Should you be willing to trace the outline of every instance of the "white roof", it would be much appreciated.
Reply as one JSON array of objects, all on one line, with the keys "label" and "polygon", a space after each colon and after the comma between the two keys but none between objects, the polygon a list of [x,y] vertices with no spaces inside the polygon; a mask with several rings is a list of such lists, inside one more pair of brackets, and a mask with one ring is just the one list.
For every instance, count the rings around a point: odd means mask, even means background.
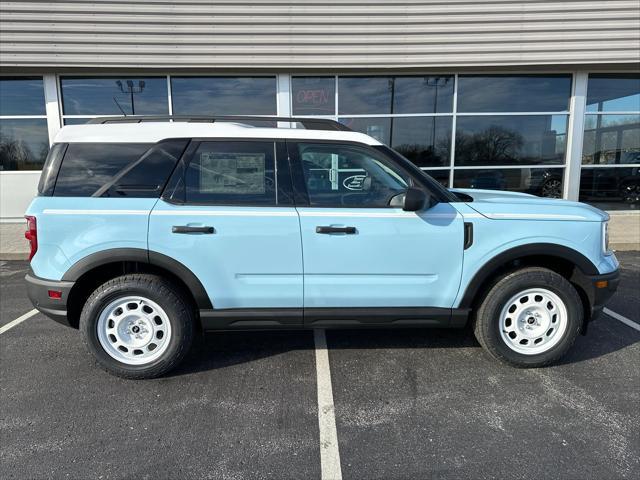
[{"label": "white roof", "polygon": [[154,143],[167,138],[254,138],[316,140],[331,140],[359,142],[369,145],[380,145],[381,143],[370,136],[357,132],[330,130],[312,130],[293,128],[270,128],[254,127],[242,124],[226,122],[213,123],[183,122],[149,122],[136,123],[116,123],[73,125],[63,127],[55,137],[55,143]]}]

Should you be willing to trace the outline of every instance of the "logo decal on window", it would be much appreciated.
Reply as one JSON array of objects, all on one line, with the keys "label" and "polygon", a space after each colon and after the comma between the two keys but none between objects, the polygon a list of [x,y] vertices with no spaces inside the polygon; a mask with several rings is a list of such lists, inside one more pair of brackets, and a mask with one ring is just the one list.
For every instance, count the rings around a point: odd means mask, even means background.
[{"label": "logo decal on window", "polygon": [[353,175],[348,177],[343,180],[343,185],[346,189],[354,191],[360,191],[364,189],[364,182],[367,177],[368,176],[360,174],[358,175]]}]

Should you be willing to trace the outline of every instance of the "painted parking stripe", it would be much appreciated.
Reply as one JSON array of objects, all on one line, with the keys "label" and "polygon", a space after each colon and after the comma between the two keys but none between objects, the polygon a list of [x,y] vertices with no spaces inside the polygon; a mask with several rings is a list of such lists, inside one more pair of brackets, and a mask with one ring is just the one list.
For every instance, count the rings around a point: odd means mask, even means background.
[{"label": "painted parking stripe", "polygon": [[0,328],[0,334],[1,334],[9,330],[15,326],[19,324],[38,313],[38,309],[33,309],[14,320],[5,325],[1,327]]},{"label": "painted parking stripe", "polygon": [[325,331],[321,329],[315,329],[314,334],[316,361],[318,408],[321,463],[321,480],[341,480],[342,476],[336,426],[330,369]]},{"label": "painted parking stripe", "polygon": [[640,325],[637,323],[617,313],[612,311],[607,308],[604,308],[603,311],[604,313],[613,318],[638,331],[640,331]]}]

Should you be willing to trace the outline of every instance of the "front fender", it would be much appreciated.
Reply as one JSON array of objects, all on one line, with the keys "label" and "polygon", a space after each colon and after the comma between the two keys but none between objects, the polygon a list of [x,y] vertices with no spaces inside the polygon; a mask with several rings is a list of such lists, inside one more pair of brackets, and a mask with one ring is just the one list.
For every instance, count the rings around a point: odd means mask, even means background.
[{"label": "front fender", "polygon": [[474,218],[474,244],[465,251],[463,271],[459,290],[453,307],[469,308],[475,295],[484,283],[496,269],[517,258],[535,255],[545,256],[570,261],[586,275],[595,275],[609,272],[599,271],[603,256],[601,238],[601,223],[597,222],[504,220],[478,219]]}]

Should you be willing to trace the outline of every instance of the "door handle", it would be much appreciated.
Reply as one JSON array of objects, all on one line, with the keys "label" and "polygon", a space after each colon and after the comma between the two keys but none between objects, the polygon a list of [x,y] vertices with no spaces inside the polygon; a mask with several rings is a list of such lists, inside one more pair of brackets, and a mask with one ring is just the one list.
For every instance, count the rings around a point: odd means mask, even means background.
[{"label": "door handle", "polygon": [[322,226],[316,226],[316,233],[321,234],[331,234],[335,233],[352,234],[356,234],[356,227],[344,227]]},{"label": "door handle", "polygon": [[215,233],[214,227],[208,226],[172,226],[172,233],[185,234],[199,233],[204,234],[211,234]]}]

